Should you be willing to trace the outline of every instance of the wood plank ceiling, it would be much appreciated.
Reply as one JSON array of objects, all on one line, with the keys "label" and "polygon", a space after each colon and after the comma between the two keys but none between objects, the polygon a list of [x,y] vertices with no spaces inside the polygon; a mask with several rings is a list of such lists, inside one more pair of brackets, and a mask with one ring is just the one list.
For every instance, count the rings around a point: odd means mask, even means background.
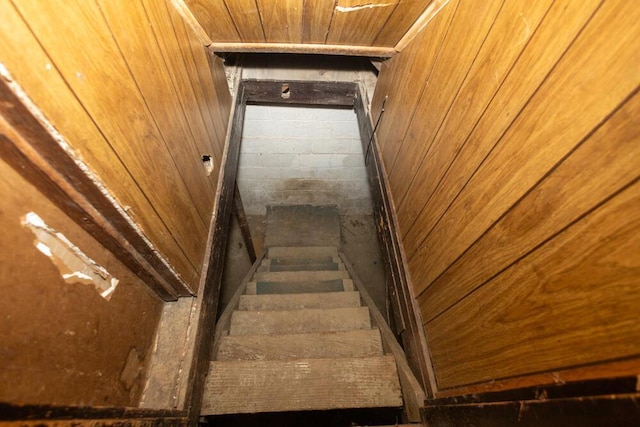
[{"label": "wood plank ceiling", "polygon": [[412,38],[449,0],[172,0],[173,5],[184,15],[189,15],[192,24],[200,34],[202,41],[215,51],[228,51],[317,53],[378,56],[391,56],[407,44],[407,38]]}]

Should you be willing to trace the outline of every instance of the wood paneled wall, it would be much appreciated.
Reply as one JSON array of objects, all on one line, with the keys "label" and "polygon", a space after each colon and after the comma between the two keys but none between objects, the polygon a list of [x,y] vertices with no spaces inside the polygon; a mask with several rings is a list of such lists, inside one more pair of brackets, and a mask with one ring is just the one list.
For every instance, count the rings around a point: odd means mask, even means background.
[{"label": "wood paneled wall", "polygon": [[[98,176],[192,291],[197,291],[216,191],[231,101],[220,59],[210,58],[174,8],[164,0],[146,0],[142,1],[110,0],[35,2],[19,0],[0,0],[0,34],[3,40],[0,46],[0,61],[78,154]],[[201,155],[212,155],[214,172],[207,176]]]},{"label": "wood paneled wall", "polygon": [[640,98],[640,9],[626,0],[587,0],[495,1],[451,0],[407,49],[383,65],[373,103],[373,117],[377,119],[384,97],[389,97],[377,136],[391,187],[413,291],[420,309],[440,392],[462,387],[520,378],[545,381],[531,375],[583,367],[584,376],[613,375],[613,369],[592,369],[610,362],[625,361],[627,371],[640,372],[640,322],[636,319],[640,308]]}]

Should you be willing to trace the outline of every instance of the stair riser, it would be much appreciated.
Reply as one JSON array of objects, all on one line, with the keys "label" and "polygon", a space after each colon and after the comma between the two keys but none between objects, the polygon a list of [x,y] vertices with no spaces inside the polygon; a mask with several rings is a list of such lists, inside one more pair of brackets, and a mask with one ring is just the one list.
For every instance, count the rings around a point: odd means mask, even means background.
[{"label": "stair riser", "polygon": [[324,308],[333,308],[356,307],[361,306],[360,294],[357,292],[328,292],[326,293],[290,294],[272,295],[241,295],[239,303],[238,310],[291,310],[313,308],[319,309]]}]

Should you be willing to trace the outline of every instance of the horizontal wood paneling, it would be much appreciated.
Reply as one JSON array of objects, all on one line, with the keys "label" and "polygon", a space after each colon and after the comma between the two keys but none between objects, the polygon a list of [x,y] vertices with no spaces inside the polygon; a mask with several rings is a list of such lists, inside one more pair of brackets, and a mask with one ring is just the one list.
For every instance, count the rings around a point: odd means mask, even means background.
[{"label": "horizontal wood paneling", "polygon": [[[93,1],[85,2],[64,1],[45,6],[17,0],[1,2],[3,15],[12,14],[15,19],[3,20],[0,28],[5,38],[14,41],[0,47],[0,59],[76,151],[98,175],[152,242],[194,292],[197,288],[212,210],[226,129],[230,102],[224,72],[218,72],[215,83],[203,47],[192,43],[193,34],[187,31],[182,20],[170,15],[178,13],[163,1],[149,0],[142,3]],[[215,173],[207,176],[201,160],[202,154],[213,155]]]},{"label": "horizontal wood paneling", "polygon": [[636,285],[640,251],[633,247],[638,224],[637,182],[640,166],[636,150],[640,137],[637,121],[640,105],[637,92],[640,83],[638,10],[623,0],[574,2],[566,0],[536,2],[510,1],[499,6],[462,0],[450,3],[403,52],[383,66],[372,105],[376,116],[385,97],[389,97],[378,135],[390,181],[412,284],[418,299],[440,390],[476,384],[490,390],[492,381],[593,364],[640,355],[640,350],[630,337],[637,332],[633,315],[640,307],[640,301],[628,292]]},{"label": "horizontal wood paneling", "polygon": [[379,0],[365,2],[356,0],[185,0],[186,4],[215,45],[219,43],[275,43],[294,44],[305,43],[358,46],[394,47],[418,19],[433,0],[397,0],[393,1]]}]

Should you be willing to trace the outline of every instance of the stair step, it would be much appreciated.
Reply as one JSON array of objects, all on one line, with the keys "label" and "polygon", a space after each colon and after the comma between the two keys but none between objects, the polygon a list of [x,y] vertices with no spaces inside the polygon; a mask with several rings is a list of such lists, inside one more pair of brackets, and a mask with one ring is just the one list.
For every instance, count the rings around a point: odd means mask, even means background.
[{"label": "stair step", "polygon": [[350,277],[348,271],[284,271],[280,272],[255,272],[253,279],[255,281],[269,281],[273,282],[277,281],[290,282],[317,281],[321,281],[341,279],[349,279]]},{"label": "stair step", "polygon": [[247,311],[233,311],[230,326],[230,335],[250,335],[281,334],[340,331],[371,328],[370,315],[367,307],[354,307],[350,308],[313,309],[297,310]]},{"label": "stair step", "polygon": [[217,361],[234,360],[286,360],[304,358],[333,358],[356,357],[383,356],[383,351],[379,329],[363,329],[352,331],[273,335],[229,335],[222,338],[216,358]]},{"label": "stair step", "polygon": [[361,306],[360,294],[355,290],[350,292],[336,292],[314,293],[290,294],[281,294],[241,295],[238,308],[240,310],[289,310],[313,308],[328,308],[357,307]]},{"label": "stair step", "polygon": [[206,383],[200,415],[209,415],[335,409],[383,407],[402,407],[402,401],[395,361],[391,355],[378,357],[331,359],[301,359],[289,361],[212,361]]},{"label": "stair step", "polygon": [[337,248],[332,246],[310,246],[308,247],[269,247],[267,257],[270,258],[309,258],[330,256],[331,257],[337,257],[338,253]]},{"label": "stair step", "polygon": [[280,265],[302,265],[311,264],[334,263],[340,263],[341,259],[338,257],[325,256],[327,257],[318,257],[296,258],[277,258],[267,259],[271,264]]},{"label": "stair step", "polygon": [[342,263],[337,263],[331,262],[329,263],[305,264],[282,265],[280,264],[275,264],[271,263],[268,267],[268,271],[274,272],[297,271],[343,271],[346,269]]},{"label": "stair step", "polygon": [[245,294],[250,295],[283,294],[323,293],[332,292],[351,291],[355,290],[352,279],[337,279],[335,280],[299,282],[272,282],[266,281],[252,282],[248,282],[246,287]]}]

